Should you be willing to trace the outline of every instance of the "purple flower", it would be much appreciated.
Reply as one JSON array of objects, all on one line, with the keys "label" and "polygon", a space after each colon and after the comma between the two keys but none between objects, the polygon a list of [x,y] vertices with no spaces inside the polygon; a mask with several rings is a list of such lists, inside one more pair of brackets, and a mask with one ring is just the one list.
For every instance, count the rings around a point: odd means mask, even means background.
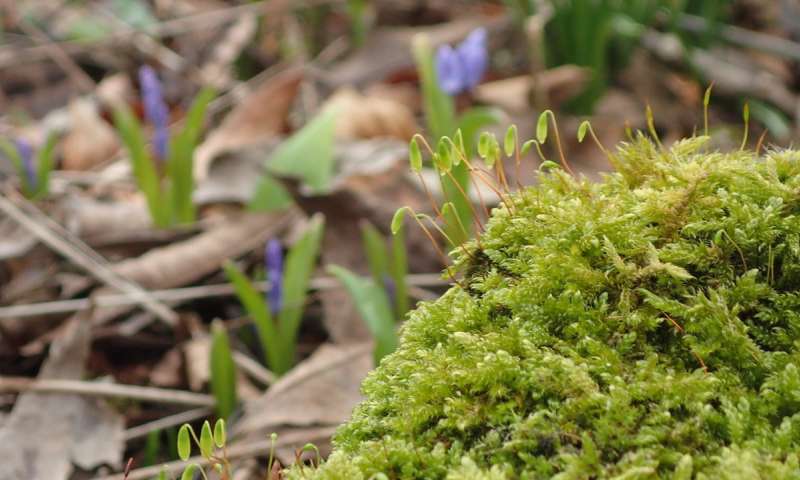
[{"label": "purple flower", "polygon": [[161,84],[154,69],[148,65],[144,65],[139,70],[139,78],[141,94],[145,117],[154,126],[153,146],[154,152],[157,158],[161,160],[166,159],[167,155],[169,136],[168,128],[169,114],[168,108],[164,100]]},{"label": "purple flower", "polygon": [[265,250],[265,265],[269,284],[269,288],[267,292],[267,299],[270,310],[273,315],[277,314],[282,308],[283,294],[282,290],[283,272],[283,254],[280,241],[276,239],[271,239],[267,244]]},{"label": "purple flower", "polygon": [[448,45],[440,46],[436,53],[435,64],[439,86],[443,91],[450,95],[454,95],[473,88],[479,84],[488,66],[487,33],[486,29],[481,27],[470,33],[455,49]]},{"label": "purple flower", "polygon": [[15,140],[15,145],[21,161],[22,167],[24,171],[28,185],[30,190],[35,190],[37,186],[36,166],[34,165],[33,154],[33,150],[30,144],[23,139],[20,138]]}]

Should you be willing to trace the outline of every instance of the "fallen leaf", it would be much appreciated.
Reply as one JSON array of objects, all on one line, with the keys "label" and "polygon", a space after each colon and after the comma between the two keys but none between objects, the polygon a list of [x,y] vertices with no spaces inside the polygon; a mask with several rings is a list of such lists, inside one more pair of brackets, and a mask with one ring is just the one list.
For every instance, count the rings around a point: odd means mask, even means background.
[{"label": "fallen leaf", "polygon": [[243,418],[234,426],[233,433],[238,439],[247,436],[261,438],[275,430],[277,426],[337,425],[349,418],[352,410],[361,399],[360,386],[362,381],[373,367],[371,343],[344,345],[322,344],[312,356],[299,364],[269,388],[263,396],[246,404]]},{"label": "fallen leaf", "polygon": [[[19,396],[11,413],[0,428],[0,456],[3,460],[3,467],[0,471],[0,480],[37,479],[66,480],[73,470],[72,462],[86,471],[104,463],[119,468],[124,448],[124,419],[99,399],[69,394],[24,393]],[[50,353],[39,374],[38,379],[81,379],[84,373],[84,364],[88,355],[90,339],[89,326],[85,319],[76,317],[53,343]]]},{"label": "fallen leaf", "polygon": [[547,106],[554,109],[582,91],[589,81],[591,72],[589,69],[572,65],[564,65],[544,71],[533,76],[529,75],[518,76],[484,83],[475,88],[475,98],[483,103],[495,105],[509,112],[518,113],[529,112],[534,87],[542,93],[541,97],[547,99]]},{"label": "fallen leaf", "polygon": [[113,128],[99,116],[96,105],[93,101],[86,98],[79,98],[71,101],[68,108],[69,114],[70,128],[68,133],[62,142],[62,168],[66,170],[87,170],[109,159],[119,149],[119,142]]},{"label": "fallen leaf", "polygon": [[292,69],[284,72],[266,81],[244,99],[228,114],[219,127],[210,133],[205,140],[195,151],[194,167],[195,179],[199,182],[206,178],[211,164],[216,156],[226,151],[234,150],[258,143],[278,135],[283,131],[286,115],[299,89],[303,74],[300,69]]},{"label": "fallen leaf", "polygon": [[350,88],[343,88],[334,94],[325,104],[330,108],[336,108],[338,113],[335,130],[335,138],[350,140],[380,138],[395,138],[406,142],[420,130],[408,105],[375,94],[371,95],[363,95]]}]

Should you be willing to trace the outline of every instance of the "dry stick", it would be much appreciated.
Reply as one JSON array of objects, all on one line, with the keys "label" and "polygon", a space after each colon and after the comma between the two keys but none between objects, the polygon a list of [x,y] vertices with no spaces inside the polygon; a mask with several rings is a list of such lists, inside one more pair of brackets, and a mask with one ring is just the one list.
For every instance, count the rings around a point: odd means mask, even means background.
[{"label": "dry stick", "polygon": [[[281,448],[295,445],[299,446],[306,443],[328,439],[337,428],[332,426],[312,430],[315,434],[310,436],[308,431],[292,431],[279,435],[276,441],[265,439],[252,442],[230,445],[227,449],[227,456],[228,460],[251,457],[269,453],[274,448]],[[141,480],[155,477],[163,470],[170,474],[180,473],[188,464],[208,465],[210,461],[200,456],[190,458],[186,461],[175,461],[160,465],[130,470],[127,480]],[[123,480],[125,475],[119,474],[95,477],[91,480]]]},{"label": "dry stick", "polygon": [[211,407],[215,405],[214,396],[178,390],[109,383],[72,380],[50,379],[37,379],[21,377],[0,376],[0,391],[15,392],[34,392],[63,393],[107,397],[117,397],[149,402]]},{"label": "dry stick", "polygon": [[127,429],[122,436],[126,442],[146,436],[151,432],[161,430],[191,422],[199,419],[207,417],[213,413],[213,409],[207,407],[203,407],[186,411],[173,415],[168,416]]},{"label": "dry stick", "polygon": [[[0,318],[17,318],[69,313],[85,310],[92,308],[96,310],[134,305],[141,302],[132,294],[116,294],[97,296],[90,299],[85,298],[0,307]],[[235,290],[230,283],[148,291],[149,295],[156,300],[170,303],[174,303],[202,298],[235,296]],[[442,286],[444,283],[438,274],[411,274],[406,277],[408,284],[417,287],[431,287]],[[342,288],[340,283],[332,277],[319,277],[311,280],[310,287],[317,290],[325,290]],[[262,291],[266,291],[269,287],[269,282],[254,282],[255,287]]]},{"label": "dry stick", "polygon": [[264,386],[272,385],[277,379],[276,375],[265,368],[259,363],[245,354],[239,351],[234,351],[232,355],[234,363],[246,374]]},{"label": "dry stick", "polygon": [[[84,243],[48,217],[10,188],[6,188],[5,194],[0,195],[0,210],[29,231],[47,245],[106,284],[130,295],[146,309],[170,326],[177,325],[178,315],[170,308],[151,297],[144,289],[134,282],[114,272],[103,258]],[[24,205],[31,217],[16,204],[9,199],[7,195],[17,196],[16,200]]]}]

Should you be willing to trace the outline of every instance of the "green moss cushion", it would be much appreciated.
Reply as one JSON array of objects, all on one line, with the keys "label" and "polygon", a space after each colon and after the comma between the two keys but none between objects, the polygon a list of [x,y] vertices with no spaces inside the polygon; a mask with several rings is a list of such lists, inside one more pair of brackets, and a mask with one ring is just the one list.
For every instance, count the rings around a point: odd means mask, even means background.
[{"label": "green moss cushion", "polygon": [[561,171],[543,176],[540,184],[512,196],[509,207],[497,208],[480,240],[469,245],[470,254],[454,253],[466,278],[435,302],[420,305],[404,326],[400,350],[385,359],[363,384],[366,399],[335,435],[335,452],[321,468],[289,471],[289,478],[342,479],[507,479],[800,478],[800,152],[770,152],[759,158],[749,152],[699,154],[704,140],[696,137],[662,153],[645,139],[622,147],[612,158],[616,172],[599,183],[573,179]]}]

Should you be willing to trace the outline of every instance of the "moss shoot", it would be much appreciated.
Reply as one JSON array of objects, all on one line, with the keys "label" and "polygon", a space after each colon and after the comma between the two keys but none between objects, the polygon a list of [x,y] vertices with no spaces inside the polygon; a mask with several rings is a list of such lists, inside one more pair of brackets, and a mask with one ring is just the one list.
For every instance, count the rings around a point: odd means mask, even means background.
[{"label": "moss shoot", "polygon": [[561,171],[542,175],[540,184],[515,194],[509,206],[496,209],[479,243],[469,244],[470,256],[454,254],[465,279],[435,302],[420,304],[403,327],[401,347],[383,361],[362,385],[366,399],[335,435],[335,451],[318,470],[294,468],[288,478],[339,479],[652,479],[800,479],[800,151],[703,153],[704,138],[688,139],[663,152],[642,137],[613,154],[614,172],[598,183],[575,179]]}]

